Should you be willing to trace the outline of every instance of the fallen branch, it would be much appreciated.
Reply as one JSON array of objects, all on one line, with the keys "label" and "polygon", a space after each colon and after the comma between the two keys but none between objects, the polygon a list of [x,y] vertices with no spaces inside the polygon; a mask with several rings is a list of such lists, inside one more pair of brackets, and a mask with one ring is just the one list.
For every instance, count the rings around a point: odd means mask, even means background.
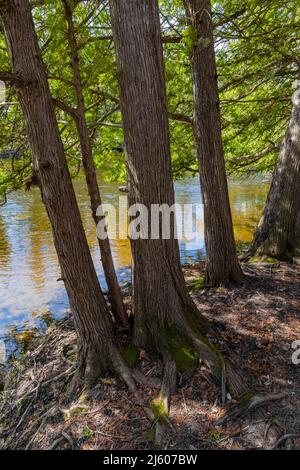
[{"label": "fallen branch", "polygon": [[[42,383],[39,383],[38,386],[26,393],[17,401],[15,405],[12,409],[14,408],[26,398],[40,390],[40,388],[41,388],[48,385],[53,382],[55,382],[68,375],[70,376],[74,374],[76,371],[73,366],[68,369],[60,374]],[[10,412],[12,411],[11,409]]]},{"label": "fallen branch", "polygon": [[268,395],[264,396],[256,395],[252,395],[248,400],[242,397],[240,401],[233,409],[226,413],[220,418],[217,420],[216,425],[218,426],[222,425],[229,420],[236,419],[236,418],[246,414],[252,412],[258,408],[263,406],[267,403],[274,401],[280,400],[287,396],[287,393],[282,393],[280,394]]},{"label": "fallen branch", "polygon": [[300,434],[286,434],[278,439],[278,440],[273,446],[268,448],[268,450],[274,450],[278,448],[282,443],[289,439],[295,439],[300,438]]},{"label": "fallen branch", "polygon": [[33,442],[34,442],[35,437],[36,437],[40,430],[44,425],[46,423],[46,419],[47,418],[43,419],[37,430],[34,434],[30,441],[28,443],[25,448],[25,450],[28,450]]}]

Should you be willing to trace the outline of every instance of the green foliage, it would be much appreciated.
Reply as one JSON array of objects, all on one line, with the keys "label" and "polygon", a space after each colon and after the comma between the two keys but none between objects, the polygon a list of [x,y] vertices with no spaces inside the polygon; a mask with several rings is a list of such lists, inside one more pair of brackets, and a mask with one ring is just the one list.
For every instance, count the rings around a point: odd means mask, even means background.
[{"label": "green foliage", "polygon": [[[20,189],[24,185],[25,181],[29,178],[32,172],[29,157],[25,154],[21,160],[12,158],[8,160],[0,160],[0,205],[6,202],[7,196],[11,192]],[[8,149],[3,149],[4,151]]]},{"label": "green foliage", "polygon": [[193,26],[192,25],[188,25],[184,31],[182,33],[182,40],[183,44],[185,44],[188,53],[190,52],[196,43],[197,37],[197,33]]},{"label": "green foliage", "polygon": [[195,277],[190,284],[190,288],[191,292],[195,293],[199,291],[201,288],[205,286],[205,275],[200,275],[202,276]]},{"label": "green foliage", "polygon": [[[233,173],[258,172],[264,173],[273,169],[278,155],[278,148],[272,149],[281,142],[291,110],[291,96],[294,91],[293,84],[299,74],[297,60],[299,54],[298,35],[296,24],[299,19],[299,7],[295,7],[295,2],[283,2],[272,0],[263,3],[257,0],[248,0],[242,3],[229,0],[225,0],[218,3],[215,23],[222,25],[216,28],[216,45],[219,74],[219,85],[221,92],[221,102],[223,121],[223,133],[228,171]],[[265,149],[270,150],[262,156],[256,154]],[[230,21],[224,21],[232,16],[236,12],[237,16]]]},{"label": "green foliage", "polygon": [[[291,96],[294,91],[293,82],[299,77],[299,31],[300,7],[297,2],[273,0],[262,2],[258,0],[220,0],[212,2],[221,109],[224,146],[227,169],[229,173],[239,174],[250,173],[265,173],[273,169],[278,155],[278,145],[282,140],[291,109]],[[126,181],[125,156],[118,149],[123,142],[115,52],[111,35],[110,17],[108,5],[101,2],[76,1],[73,5],[73,14],[86,106],[86,114],[96,165],[103,179],[122,182]],[[159,0],[162,35],[166,37],[179,36],[179,41],[164,44],[165,71],[170,118],[170,135],[174,177],[178,178],[197,172],[198,164],[191,124],[173,119],[175,115],[192,116],[194,108],[189,54],[196,41],[196,31],[188,24],[182,0]],[[62,0],[47,0],[33,8],[34,20],[49,79],[50,88],[54,98],[74,108],[76,103],[67,37],[67,27]],[[6,95],[7,104],[0,106],[0,152],[21,148],[24,152],[24,160],[16,162],[0,160],[0,196],[3,201],[7,193],[23,186],[30,175],[30,157],[25,128],[16,93],[13,88],[8,88]],[[81,155],[74,118],[57,107],[57,116],[71,174],[75,176],[81,166]],[[0,32],[0,70],[10,70],[9,58],[4,37]],[[204,48],[209,45],[208,39],[204,37],[199,40]]]}]

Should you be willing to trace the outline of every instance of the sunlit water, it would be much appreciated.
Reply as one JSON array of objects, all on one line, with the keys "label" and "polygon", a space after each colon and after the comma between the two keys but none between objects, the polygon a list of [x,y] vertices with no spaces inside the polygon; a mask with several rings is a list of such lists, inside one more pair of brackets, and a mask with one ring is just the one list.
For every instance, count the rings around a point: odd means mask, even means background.
[{"label": "sunlit water", "polygon": [[[27,193],[21,191],[9,196],[8,203],[0,208],[0,362],[4,361],[7,352],[11,349],[10,342],[15,341],[17,335],[22,332],[19,336],[20,341],[24,341],[24,332],[34,327],[43,327],[54,317],[62,316],[68,307],[67,297],[62,283],[56,280],[61,276],[52,240],[50,226],[37,189]],[[236,241],[240,243],[250,242],[254,227],[258,220],[265,201],[268,188],[266,184],[248,181],[232,181],[230,185],[230,196],[234,222]],[[93,258],[102,287],[106,289],[99,258],[99,253],[94,224],[91,218],[88,197],[82,176],[74,182],[76,192]],[[128,240],[112,240],[112,251],[119,279],[121,284],[127,282],[130,276],[130,249]],[[183,262],[204,258],[203,219],[197,223],[197,237],[191,241],[180,241],[180,253]],[[201,198],[198,178],[189,178],[175,182],[176,202],[181,204],[198,203]],[[112,203],[118,209],[118,199],[121,194],[117,184],[101,184],[103,202]]]}]

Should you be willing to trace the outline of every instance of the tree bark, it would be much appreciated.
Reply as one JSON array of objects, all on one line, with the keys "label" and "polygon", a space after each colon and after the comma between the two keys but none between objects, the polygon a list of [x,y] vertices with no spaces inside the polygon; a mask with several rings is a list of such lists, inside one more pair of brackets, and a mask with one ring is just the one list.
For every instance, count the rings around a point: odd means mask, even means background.
[{"label": "tree bark", "polygon": [[269,256],[280,259],[286,259],[295,255],[299,258],[300,250],[300,232],[299,225],[300,203],[299,199],[300,183],[300,106],[298,102],[293,105],[291,116],[282,145],[278,164],[273,176],[271,185],[261,220],[255,232],[253,243],[251,250],[252,255],[257,254],[260,256]]},{"label": "tree bark", "polygon": [[98,282],[82,223],[58,128],[51,95],[33,23],[29,0],[0,0],[0,12],[11,57],[13,72],[27,82],[27,86],[19,87],[18,93],[27,128],[28,137],[32,152],[33,169],[38,179],[42,198],[50,220],[56,249],[62,274],[73,314],[78,337],[79,370],[90,378],[110,365],[111,357],[115,352],[113,342],[113,333],[110,315]]},{"label": "tree bark", "polygon": [[[174,203],[174,193],[171,169],[170,147],[162,50],[157,2],[152,0],[111,0],[110,4],[114,38],[117,52],[120,88],[121,107],[123,122],[129,190],[129,206],[139,203],[146,206],[150,215],[151,204],[166,204],[171,207]],[[169,347],[167,334],[167,329],[178,328],[186,316],[192,321],[201,325],[202,330],[206,331],[207,323],[197,310],[188,294],[180,266],[178,243],[171,229],[171,238],[167,240],[160,239],[156,240],[146,239],[131,240],[133,273],[134,340],[138,346],[160,351]]]},{"label": "tree bark", "polygon": [[[102,205],[100,192],[97,180],[96,170],[93,159],[93,154],[85,114],[85,104],[80,71],[80,61],[78,53],[78,47],[74,27],[72,9],[68,0],[63,0],[66,18],[68,25],[68,41],[70,50],[74,84],[77,100],[77,107],[75,115],[75,119],[81,147],[83,165],[90,199],[93,218],[96,226],[101,219],[97,215],[97,209]],[[123,301],[120,287],[118,283],[113,261],[109,239],[107,238],[102,240],[98,239],[102,263],[103,268],[108,288],[108,295],[112,311],[117,322],[124,327],[128,325],[128,318]]]},{"label": "tree bark", "polygon": [[221,130],[221,120],[219,102],[216,66],[210,0],[183,0],[188,20],[194,39],[194,43],[190,53],[191,58],[194,98],[194,118],[193,127],[197,148],[201,189],[204,208],[204,217],[206,256],[206,283],[211,286],[225,285],[232,282],[239,283],[245,279],[238,261],[235,244],[224,159]]}]

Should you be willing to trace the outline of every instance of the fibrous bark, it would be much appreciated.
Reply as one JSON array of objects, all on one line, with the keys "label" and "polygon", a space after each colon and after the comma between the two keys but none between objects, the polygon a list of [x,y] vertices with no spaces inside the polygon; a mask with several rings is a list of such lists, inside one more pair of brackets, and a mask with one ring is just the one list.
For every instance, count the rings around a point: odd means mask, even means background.
[{"label": "fibrous bark", "polygon": [[[118,57],[121,103],[125,141],[129,191],[129,206],[140,202],[147,207],[150,216],[151,204],[174,204],[174,194],[171,170],[169,135],[162,54],[157,4],[153,1],[130,1],[110,1],[116,49]],[[160,332],[162,326],[171,325],[178,320],[178,314],[184,312],[205,324],[187,292],[180,266],[178,244],[171,227],[171,235],[169,240],[131,240],[133,263],[133,307],[135,318],[135,338],[137,343],[142,346],[148,345],[160,347]]]},{"label": "fibrous bark", "polygon": [[239,283],[245,279],[238,261],[235,244],[224,159],[221,130],[221,117],[220,113],[212,21],[210,0],[183,0],[193,39],[193,46],[190,52],[192,72],[194,97],[194,116],[193,125],[198,155],[201,190],[204,209],[204,220],[206,255],[206,283],[210,286],[226,285],[232,282]]}]

